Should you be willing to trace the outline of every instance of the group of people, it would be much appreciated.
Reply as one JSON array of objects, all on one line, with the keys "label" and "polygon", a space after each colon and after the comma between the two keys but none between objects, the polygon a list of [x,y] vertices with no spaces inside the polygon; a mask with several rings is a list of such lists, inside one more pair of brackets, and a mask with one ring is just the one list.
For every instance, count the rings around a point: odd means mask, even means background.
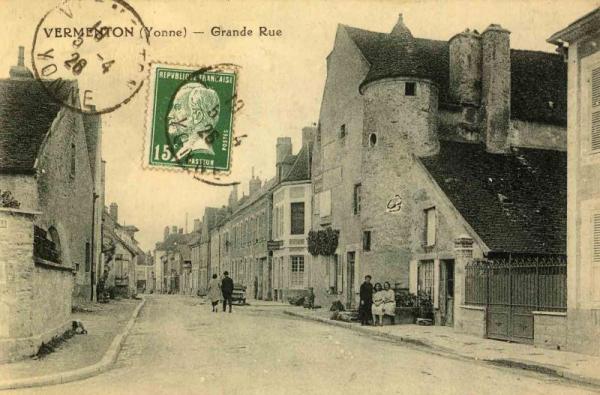
[{"label": "group of people", "polygon": [[212,312],[218,312],[218,304],[222,299],[222,308],[224,313],[226,310],[226,306],[228,305],[230,314],[232,311],[232,299],[234,287],[234,282],[229,276],[228,271],[224,271],[222,280],[219,280],[216,273],[212,275],[212,278],[209,282],[207,292],[207,298],[211,301],[212,307]]},{"label": "group of people", "polygon": [[391,317],[392,326],[395,322],[395,312],[396,308],[395,293],[389,282],[385,282],[383,286],[379,283],[371,284],[372,276],[366,275],[363,283],[360,288],[360,298],[359,317],[362,326],[371,324],[383,326],[383,317],[387,315]]}]

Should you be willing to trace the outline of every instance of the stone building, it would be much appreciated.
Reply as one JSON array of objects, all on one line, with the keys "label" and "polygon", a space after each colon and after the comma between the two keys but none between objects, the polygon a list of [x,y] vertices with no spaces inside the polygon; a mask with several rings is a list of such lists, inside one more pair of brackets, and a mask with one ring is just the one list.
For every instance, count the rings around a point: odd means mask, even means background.
[{"label": "stone building", "polygon": [[[314,137],[315,128],[304,128],[302,148],[297,154],[293,154],[291,139],[287,137],[278,138],[276,147],[277,153],[276,176],[263,183],[253,172],[249,185],[249,194],[239,198],[236,184],[229,195],[227,206],[220,209],[207,209],[204,220],[206,224],[214,223],[208,233],[207,248],[208,264],[207,277],[229,271],[235,282],[247,287],[247,299],[273,300],[276,293],[278,300],[306,291],[308,284],[308,276],[309,258],[306,252],[306,236],[310,228],[310,214],[311,196],[310,179],[311,141]],[[294,222],[296,233],[291,234],[291,212],[293,205],[296,218],[302,213],[303,222]],[[279,230],[277,236],[272,235],[272,226],[277,226]],[[208,222],[207,213],[214,219]],[[274,195],[278,204],[274,208]],[[279,217],[275,220],[275,211]],[[302,224],[302,232],[298,231]]]},{"label": "stone building", "polygon": [[568,64],[568,180],[568,262],[568,304],[566,325],[560,322],[555,326],[555,335],[561,336],[570,350],[592,354],[600,355],[600,236],[600,186],[597,180],[600,167],[600,10],[597,8],[550,37],[548,41],[559,46],[559,51],[563,53]]},{"label": "stone building", "polygon": [[[468,30],[444,41],[415,38],[400,18],[390,33],[380,33],[339,25],[333,48],[327,59],[327,74],[312,162],[313,189],[312,230],[331,228],[340,232],[336,254],[313,257],[312,283],[318,304],[327,305],[338,299],[350,307],[357,306],[357,290],[364,275],[371,274],[376,282],[390,282],[396,289],[428,294],[435,310],[436,322],[493,337],[498,315],[481,306],[465,306],[465,266],[472,260],[514,256],[521,254],[563,256],[566,250],[566,177],[566,66],[557,54],[510,49],[510,32],[493,23],[481,33]],[[524,333],[510,332],[504,336],[518,341],[533,341],[533,309],[528,309]],[[508,313],[512,320],[507,326],[516,325],[517,314]]]},{"label": "stone building", "polygon": [[315,128],[304,128],[302,147],[297,155],[292,155],[292,149],[291,138],[279,138],[277,144],[277,183],[273,190],[272,214],[273,266],[273,278],[274,300],[287,302],[290,297],[305,295],[310,281],[309,277],[311,264],[307,248],[307,235],[311,228],[312,196],[312,189],[310,173],[311,167],[312,140]]},{"label": "stone building", "polygon": [[156,285],[158,293],[164,293],[173,294],[184,293],[188,294],[192,293],[191,286],[191,250],[188,244],[190,240],[190,234],[184,234],[184,229],[173,225],[170,229],[167,225],[164,231],[164,236],[163,241],[156,243],[154,254],[154,261],[156,277]]},{"label": "stone building", "polygon": [[118,207],[117,203],[112,202],[110,207],[104,210],[102,229],[104,241],[104,245],[111,245],[110,252],[105,255],[105,267],[111,271],[115,278],[116,294],[123,297],[129,297],[136,294],[138,288],[137,279],[138,265],[144,265],[145,259],[144,253],[139,246],[138,242],[135,238],[135,233],[138,232],[138,228],[132,225],[121,225],[119,222]]},{"label": "stone building", "polygon": [[153,293],[155,289],[155,283],[154,264],[152,254],[150,250],[146,253],[138,256],[136,264],[136,283],[137,293]]},{"label": "stone building", "polygon": [[42,342],[62,333],[70,321],[71,305],[93,298],[94,268],[100,258],[100,220],[98,200],[104,189],[100,156],[100,117],[86,116],[62,107],[49,96],[24,65],[24,48],[20,46],[17,65],[10,68],[9,78],[0,80],[0,191],[11,193],[20,204],[18,208],[5,209],[0,220],[0,253],[1,293],[0,307],[4,318],[0,336],[1,360],[8,360],[32,354]]}]

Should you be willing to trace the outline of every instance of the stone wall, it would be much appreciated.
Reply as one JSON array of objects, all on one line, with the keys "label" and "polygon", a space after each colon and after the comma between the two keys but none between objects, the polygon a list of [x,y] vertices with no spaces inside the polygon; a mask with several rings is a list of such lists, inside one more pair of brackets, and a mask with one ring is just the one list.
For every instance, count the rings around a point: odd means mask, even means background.
[{"label": "stone wall", "polygon": [[564,350],[567,343],[567,326],[566,313],[556,312],[536,311],[538,312],[533,312],[534,318],[534,344],[537,346],[552,349]]},{"label": "stone wall", "polygon": [[0,322],[0,362],[6,362],[35,354],[42,342],[47,342],[55,336],[60,335],[69,328],[70,324],[73,278],[72,271],[68,268],[38,259],[33,257],[33,230],[34,216],[41,213],[22,210],[0,209],[0,283],[0,314],[3,318]]},{"label": "stone wall", "polygon": [[[56,228],[60,237],[63,265],[76,269],[74,293],[74,304],[78,301],[89,300],[91,296],[91,284],[90,271],[86,269],[86,248],[86,243],[92,243],[93,204],[92,206],[94,185],[81,114],[63,108],[53,123],[46,140],[40,150],[37,173],[39,201],[39,209],[42,213],[37,220],[37,224],[44,229]],[[71,167],[71,153],[74,144],[75,172]]]},{"label": "stone wall", "polygon": [[600,356],[600,309],[569,309],[567,315],[568,319],[567,326],[567,331],[568,335],[567,342],[567,350]]},{"label": "stone wall", "polygon": [[486,308],[482,306],[477,306],[459,305],[457,313],[460,313],[460,319],[455,321],[454,327],[456,331],[480,337],[486,337]]}]

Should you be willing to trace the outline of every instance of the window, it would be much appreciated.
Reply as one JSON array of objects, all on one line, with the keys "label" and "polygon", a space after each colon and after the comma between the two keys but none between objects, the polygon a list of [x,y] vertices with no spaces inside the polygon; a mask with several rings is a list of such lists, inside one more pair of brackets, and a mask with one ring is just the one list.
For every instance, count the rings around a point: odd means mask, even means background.
[{"label": "window", "polygon": [[75,176],[76,168],[76,147],[74,143],[71,144],[70,161],[71,159],[70,168],[70,173],[71,177],[74,177]]},{"label": "window", "polygon": [[369,230],[363,232],[363,250],[366,251],[370,251],[371,249],[371,231]]},{"label": "window", "polygon": [[304,270],[305,272],[304,264],[304,256],[291,256],[291,288],[302,288],[304,285]]},{"label": "window", "polygon": [[436,239],[436,211],[434,207],[429,209],[425,210],[425,246],[431,246],[435,245]]},{"label": "window", "polygon": [[408,96],[415,96],[416,94],[416,83],[414,82],[406,82],[405,85],[405,95]]},{"label": "window", "polygon": [[592,248],[592,259],[593,263],[600,263],[600,213],[593,214],[592,235],[592,239],[593,243]]},{"label": "window", "polygon": [[355,186],[354,184],[353,203],[353,211],[354,215],[356,215],[360,213],[361,207],[361,184],[356,184]]},{"label": "window", "polygon": [[342,124],[340,127],[340,131],[339,133],[340,139],[344,139],[346,136],[347,131],[346,130],[346,124]]},{"label": "window", "polygon": [[369,146],[372,147],[376,145],[377,141],[377,135],[375,133],[371,133],[369,137]]},{"label": "window", "polygon": [[85,244],[85,271],[88,272],[90,271],[91,267],[91,251],[90,244],[91,243],[87,242]]},{"label": "window", "polygon": [[434,262],[431,260],[419,262],[418,271],[418,291],[424,292],[432,297],[433,295],[433,274]]},{"label": "window", "polygon": [[591,95],[592,105],[591,112],[592,110],[591,119],[591,153],[600,153],[600,67],[594,68],[591,73]]},{"label": "window", "polygon": [[291,234],[294,235],[304,234],[305,223],[304,222],[304,202],[295,202],[291,204]]}]

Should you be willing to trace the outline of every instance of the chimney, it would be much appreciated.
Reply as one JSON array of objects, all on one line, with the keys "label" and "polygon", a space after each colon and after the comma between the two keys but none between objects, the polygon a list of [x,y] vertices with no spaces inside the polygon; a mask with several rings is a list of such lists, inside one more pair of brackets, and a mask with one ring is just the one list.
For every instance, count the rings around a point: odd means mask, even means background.
[{"label": "chimney", "polygon": [[10,68],[9,75],[11,79],[33,79],[33,75],[29,69],[25,67],[24,60],[24,47],[19,45],[18,49],[19,49],[17,65]]},{"label": "chimney", "polygon": [[230,193],[228,203],[229,207],[233,210],[235,209],[237,204],[238,198],[238,185],[236,184],[234,184],[231,192]]},{"label": "chimney", "polygon": [[114,202],[110,204],[109,213],[115,222],[118,222],[118,204]]},{"label": "chimney", "polygon": [[196,231],[200,231],[201,227],[201,223],[200,219],[194,219],[194,225],[193,230]]},{"label": "chimney", "polygon": [[254,167],[252,167],[252,177],[250,181],[249,182],[249,195],[252,196],[260,191],[262,184],[260,178],[254,176]]},{"label": "chimney", "polygon": [[491,24],[482,34],[482,92],[483,132],[487,151],[491,153],[505,153],[509,151],[508,138],[510,123],[511,75],[510,32],[496,24]]},{"label": "chimney", "polygon": [[178,231],[179,234],[183,234],[184,233],[184,229],[183,228],[179,228]]},{"label": "chimney", "polygon": [[178,232],[178,227],[176,226],[172,226],[171,229],[171,233],[173,234],[177,234]]},{"label": "chimney", "polygon": [[304,147],[309,144],[313,142],[315,138],[317,129],[315,125],[310,127],[306,127],[302,128],[302,147]]},{"label": "chimney", "polygon": [[276,147],[276,159],[277,181],[280,182],[282,180],[291,166],[291,164],[285,163],[285,159],[292,154],[292,142],[290,137],[278,137]]},{"label": "chimney", "polygon": [[482,47],[481,36],[475,31],[470,31],[467,29],[463,32],[455,35],[449,41],[449,94],[452,101],[458,104],[465,105],[479,106],[481,97],[481,77]]},{"label": "chimney", "polygon": [[169,234],[169,226],[166,226],[164,230],[164,240],[166,240],[168,238]]}]

